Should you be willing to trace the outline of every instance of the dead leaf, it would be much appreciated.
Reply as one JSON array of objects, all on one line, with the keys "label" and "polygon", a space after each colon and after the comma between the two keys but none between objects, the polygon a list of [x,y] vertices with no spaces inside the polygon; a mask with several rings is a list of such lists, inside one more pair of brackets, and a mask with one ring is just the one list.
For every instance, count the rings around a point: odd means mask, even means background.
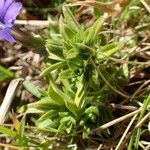
[{"label": "dead leaf", "polygon": [[0,107],[0,117],[1,115],[0,120],[0,124],[3,124],[4,120],[5,122],[5,117],[12,102],[17,92],[17,91],[23,80],[22,78],[18,78],[20,79],[16,79],[12,80],[7,90],[6,94],[2,103]]},{"label": "dead leaf", "polygon": [[116,11],[111,8],[106,4],[101,2],[90,0],[86,1],[80,1],[67,5],[68,6],[81,6],[79,5],[87,6],[91,6],[96,8],[106,13],[107,13],[112,16],[116,15]]}]

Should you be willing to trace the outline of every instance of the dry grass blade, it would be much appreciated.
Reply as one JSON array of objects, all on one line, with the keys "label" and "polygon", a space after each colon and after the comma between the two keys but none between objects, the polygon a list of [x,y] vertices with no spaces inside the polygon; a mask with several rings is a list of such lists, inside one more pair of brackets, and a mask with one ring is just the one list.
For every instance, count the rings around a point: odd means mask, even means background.
[{"label": "dry grass blade", "polygon": [[7,144],[0,143],[0,147],[3,147],[7,149],[8,148],[10,150],[20,150],[20,148],[18,147]]},{"label": "dry grass blade", "polygon": [[13,80],[12,80],[8,88],[2,104],[0,108],[0,117],[1,115],[0,120],[0,124],[4,124],[3,123],[5,119],[5,117],[10,105],[11,105],[13,99],[16,94],[18,88],[21,83],[22,83],[23,79],[21,78]]},{"label": "dry grass blade", "polygon": [[96,8],[104,12],[110,14],[108,15],[112,16],[116,15],[116,11],[109,7],[108,5],[101,2],[89,0],[87,1],[80,1],[67,5],[68,6],[77,6],[81,5],[86,6],[91,6]]},{"label": "dry grass blade", "polygon": [[138,94],[138,92],[139,94],[142,89],[143,88],[148,85],[149,85],[150,81],[150,80],[148,80],[144,82],[133,94],[130,100],[131,102]]},{"label": "dry grass blade", "polygon": [[141,2],[145,7],[150,14],[150,9],[149,4],[146,3],[145,0],[140,0]]},{"label": "dry grass blade", "polygon": [[117,150],[121,150],[122,148],[122,143],[125,143],[123,142],[127,134],[133,123],[137,116],[137,114],[135,115],[134,116],[131,120],[125,131],[120,140],[116,148],[114,149]]},{"label": "dry grass blade", "polygon": [[150,114],[150,112],[148,113],[147,113],[141,121],[135,126],[133,130],[126,135],[126,137],[121,144],[120,148],[121,150],[124,149],[125,143],[127,143],[129,139],[137,129],[143,125],[145,121],[149,118]]},{"label": "dry grass blade", "polygon": [[146,120],[150,117],[150,112],[146,114],[139,123],[135,126],[134,130],[135,130],[143,125]]},{"label": "dry grass blade", "polygon": [[58,22],[57,24],[57,21],[53,21],[49,20],[51,21],[47,20],[16,20],[15,23],[17,25],[24,25],[38,27],[45,28],[51,26],[49,25],[56,26],[57,26]]},{"label": "dry grass blade", "polygon": [[92,132],[94,132],[98,130],[100,130],[98,131],[106,129],[124,120],[128,119],[137,114],[141,111],[141,108],[139,108],[139,109],[128,114],[116,119],[109,122],[93,130]]}]

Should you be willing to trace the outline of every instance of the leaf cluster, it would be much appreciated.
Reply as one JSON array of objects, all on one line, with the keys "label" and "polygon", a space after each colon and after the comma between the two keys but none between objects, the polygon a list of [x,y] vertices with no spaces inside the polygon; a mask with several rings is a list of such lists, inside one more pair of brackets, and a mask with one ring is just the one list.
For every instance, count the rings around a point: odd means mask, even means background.
[{"label": "leaf cluster", "polygon": [[[64,134],[68,134],[72,136],[77,136],[82,133],[83,138],[87,138],[93,128],[97,127],[102,124],[111,119],[112,119],[110,114],[108,110],[106,110],[102,107],[96,104],[100,102],[106,101],[115,94],[113,87],[116,88],[117,79],[122,76],[119,69],[117,69],[113,66],[111,61],[108,59],[121,50],[122,46],[122,43],[116,42],[111,42],[105,45],[102,41],[102,36],[98,34],[101,32],[105,20],[105,16],[100,16],[91,27],[88,28],[83,25],[79,24],[68,7],[64,6],[63,9],[63,16],[60,17],[59,22],[59,33],[53,33],[47,41],[46,46],[49,56],[46,64],[41,76],[46,76],[50,83],[49,88],[42,99],[31,106],[31,107],[35,106],[35,108],[42,111],[43,115],[36,122],[37,126],[41,128],[45,128],[51,130],[53,134],[61,135]],[[104,116],[104,112],[106,113]]]}]

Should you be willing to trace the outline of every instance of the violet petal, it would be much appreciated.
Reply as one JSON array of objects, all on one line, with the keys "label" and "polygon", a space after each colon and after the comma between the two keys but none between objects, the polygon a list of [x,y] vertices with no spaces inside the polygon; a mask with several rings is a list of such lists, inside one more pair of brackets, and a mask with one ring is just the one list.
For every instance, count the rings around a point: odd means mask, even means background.
[{"label": "violet petal", "polygon": [[13,2],[13,0],[5,0],[5,8],[8,8]]},{"label": "violet petal", "polygon": [[13,2],[13,0],[5,0],[5,2],[3,12],[5,12],[5,14],[7,10]]},{"label": "violet petal", "polygon": [[15,38],[14,40],[13,36],[11,36],[11,35],[7,29],[2,29],[4,30],[0,30],[0,39],[4,39],[12,43],[15,42]]},{"label": "violet petal", "polygon": [[15,2],[13,3],[9,6],[7,10],[4,18],[4,22],[7,27],[12,27],[15,20],[18,15],[19,14],[22,7],[22,4],[19,2]]},{"label": "violet petal", "polygon": [[2,14],[4,6],[4,1],[6,0],[0,0],[0,19],[2,16]]}]

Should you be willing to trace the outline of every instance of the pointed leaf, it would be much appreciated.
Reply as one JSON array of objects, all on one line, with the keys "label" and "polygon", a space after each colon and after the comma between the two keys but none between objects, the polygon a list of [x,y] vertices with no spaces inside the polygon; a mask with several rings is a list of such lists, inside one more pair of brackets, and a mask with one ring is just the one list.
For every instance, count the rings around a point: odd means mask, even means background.
[{"label": "pointed leaf", "polygon": [[12,137],[16,137],[17,133],[18,132],[14,131],[11,129],[1,126],[0,127],[0,133],[2,133],[8,136]]},{"label": "pointed leaf", "polygon": [[65,102],[67,109],[71,111],[74,115],[77,115],[78,113],[78,109],[76,105],[73,101],[69,100],[65,100]]},{"label": "pointed leaf", "polygon": [[69,23],[70,27],[71,28],[77,32],[81,30],[80,24],[79,24],[75,18],[70,10],[67,6],[64,6],[63,8],[63,12],[65,19],[68,25]]},{"label": "pointed leaf", "polygon": [[103,15],[102,17],[99,18],[93,25],[89,30],[88,32],[89,32],[86,40],[85,43],[91,45],[89,44],[94,44],[92,43],[96,42],[96,40],[100,31],[101,31],[103,24],[105,19]]},{"label": "pointed leaf", "polygon": [[121,49],[123,45],[120,43],[111,43],[109,44],[108,44],[102,47],[98,50],[98,54],[97,57],[98,59],[102,59],[106,57],[106,58],[112,56],[112,55],[120,50],[121,50]]},{"label": "pointed leaf", "polygon": [[42,72],[40,76],[44,76],[50,73],[54,70],[59,69],[65,66],[66,64],[66,62],[64,60],[63,62],[59,62],[52,65],[48,67]]}]

